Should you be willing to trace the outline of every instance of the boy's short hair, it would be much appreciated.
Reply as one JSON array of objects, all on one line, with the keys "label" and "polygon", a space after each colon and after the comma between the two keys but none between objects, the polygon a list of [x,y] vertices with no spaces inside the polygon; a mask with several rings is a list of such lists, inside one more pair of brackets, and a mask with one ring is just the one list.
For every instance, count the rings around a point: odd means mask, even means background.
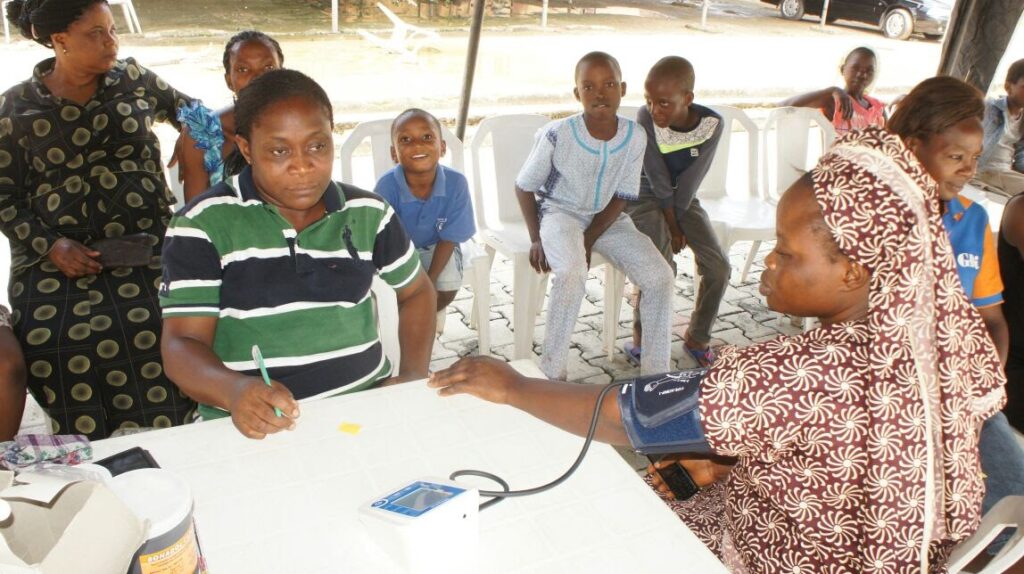
[{"label": "boy's short hair", "polygon": [[592,51],[580,58],[575,67],[574,80],[578,80],[582,67],[586,64],[601,61],[607,63],[616,75],[620,82],[622,78],[621,68],[616,58],[607,53],[600,51]]},{"label": "boy's short hair", "polygon": [[1013,84],[1024,78],[1024,59],[1020,59],[1011,64],[1007,72],[1006,83]]},{"label": "boy's short hair", "polygon": [[685,58],[678,56],[668,56],[661,59],[652,66],[647,76],[647,81],[655,79],[674,79],[680,82],[684,91],[693,91],[695,80],[695,73],[692,64]]},{"label": "boy's short hair", "polygon": [[413,117],[421,117],[426,119],[433,124],[437,131],[438,137],[442,137],[442,128],[438,119],[432,114],[420,108],[409,108],[400,113],[392,122],[390,130],[392,141],[396,132],[400,126]]},{"label": "boy's short hair", "polygon": [[860,46],[853,49],[844,57],[840,67],[845,67],[848,62],[856,55],[863,55],[872,58],[877,62],[877,55],[873,50],[865,46]]}]

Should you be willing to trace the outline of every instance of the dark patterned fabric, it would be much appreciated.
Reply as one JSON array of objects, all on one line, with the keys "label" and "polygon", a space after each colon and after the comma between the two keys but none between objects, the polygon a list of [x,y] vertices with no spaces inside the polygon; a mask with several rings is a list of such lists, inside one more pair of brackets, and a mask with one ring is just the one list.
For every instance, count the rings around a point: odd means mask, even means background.
[{"label": "dark patterned fabric", "polygon": [[[813,171],[814,191],[829,229],[842,251],[871,272],[868,316],[860,321],[832,325],[740,349],[726,347],[702,384],[701,415],[709,443],[717,453],[740,458],[726,482],[720,523],[708,518],[707,509],[683,517],[705,540],[721,539],[720,556],[733,572],[898,573],[942,571],[950,548],[978,528],[983,489],[977,446],[981,423],[1001,408],[1004,396],[999,363],[981,319],[960,288],[948,239],[942,227],[935,184],[897,138],[874,128],[843,136]],[[690,513],[700,501],[676,507]]]},{"label": "dark patterned fabric", "polygon": [[[130,59],[120,61],[101,79],[93,97],[84,106],[51,95],[42,80],[54,68],[53,58],[38,64],[31,79],[15,86],[0,96],[0,228],[11,242],[12,271],[9,289],[15,333],[21,342],[29,368],[29,389],[53,419],[55,433],[81,433],[92,439],[104,438],[118,428],[177,425],[190,418],[194,405],[164,376],[159,351],[160,317],[156,294],[160,277],[160,252],[173,200],[164,179],[158,139],[151,129],[155,121],[175,121],[175,110],[190,99]],[[142,233],[148,235],[156,253],[148,267],[106,269],[98,275],[70,280],[45,257],[59,237],[66,237],[88,245],[97,239]]]}]

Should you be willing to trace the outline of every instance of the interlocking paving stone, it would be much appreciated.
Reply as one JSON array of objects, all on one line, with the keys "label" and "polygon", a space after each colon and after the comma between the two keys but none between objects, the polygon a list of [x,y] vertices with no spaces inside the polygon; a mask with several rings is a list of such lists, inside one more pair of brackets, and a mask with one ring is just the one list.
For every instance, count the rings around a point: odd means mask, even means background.
[{"label": "interlocking paving stone", "polygon": [[[599,268],[590,271],[579,319],[575,326],[568,370],[568,381],[588,383],[604,383],[617,379],[637,376],[640,371],[626,360],[621,346],[631,338],[633,289],[627,281],[615,335],[615,353],[610,361],[604,348],[604,270]],[[727,344],[747,345],[772,339],[781,334],[795,334],[803,330],[788,318],[768,310],[757,290],[764,257],[772,249],[772,243],[763,243],[746,282],[739,283],[740,272],[750,247],[749,242],[733,245],[730,255],[733,272],[712,335],[712,346]],[[512,267],[509,261],[499,256],[495,259],[491,274],[491,355],[510,361],[514,353],[514,334],[511,328],[513,316]],[[435,370],[451,364],[459,357],[478,352],[477,332],[468,326],[472,308],[472,292],[463,288],[448,311],[445,330],[434,350],[430,369]],[[676,296],[673,301],[673,334],[672,355],[677,368],[691,368],[697,366],[683,348],[681,338],[685,332],[693,306],[694,286],[692,256],[687,249],[677,259]],[[544,334],[545,307],[533,325],[533,353],[539,353]]]}]

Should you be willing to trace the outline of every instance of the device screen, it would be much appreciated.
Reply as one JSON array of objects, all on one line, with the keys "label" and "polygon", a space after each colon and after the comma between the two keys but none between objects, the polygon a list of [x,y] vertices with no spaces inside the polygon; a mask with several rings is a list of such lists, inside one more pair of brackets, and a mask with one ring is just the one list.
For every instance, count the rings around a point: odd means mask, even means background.
[{"label": "device screen", "polygon": [[424,488],[420,488],[393,502],[395,505],[419,511],[434,507],[445,499],[450,498],[451,494],[446,492]]}]

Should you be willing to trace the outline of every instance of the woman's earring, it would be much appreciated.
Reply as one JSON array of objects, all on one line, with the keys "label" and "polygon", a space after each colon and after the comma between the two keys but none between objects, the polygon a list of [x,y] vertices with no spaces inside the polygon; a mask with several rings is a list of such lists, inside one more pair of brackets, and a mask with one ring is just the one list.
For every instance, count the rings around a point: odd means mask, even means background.
[{"label": "woman's earring", "polygon": [[68,51],[66,47],[62,46],[62,52],[65,56],[66,55],[68,54]]}]

